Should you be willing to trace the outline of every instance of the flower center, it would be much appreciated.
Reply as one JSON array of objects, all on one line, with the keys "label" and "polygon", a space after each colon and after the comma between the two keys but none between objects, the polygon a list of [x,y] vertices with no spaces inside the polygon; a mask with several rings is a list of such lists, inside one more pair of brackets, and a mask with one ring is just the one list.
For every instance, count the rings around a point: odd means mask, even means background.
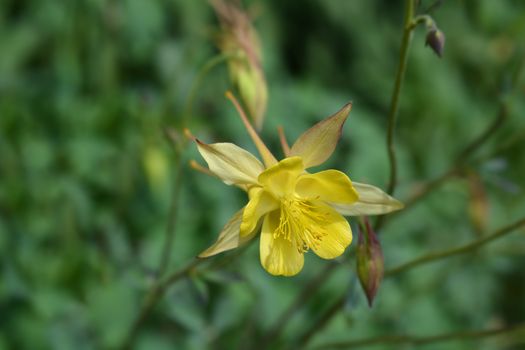
[{"label": "flower center", "polygon": [[277,228],[274,232],[274,238],[281,236],[295,246],[300,253],[304,253],[311,248],[317,248],[322,240],[328,233],[325,228],[328,223],[327,214],[321,211],[308,199],[298,198],[294,196],[286,196],[281,199],[279,224]]}]

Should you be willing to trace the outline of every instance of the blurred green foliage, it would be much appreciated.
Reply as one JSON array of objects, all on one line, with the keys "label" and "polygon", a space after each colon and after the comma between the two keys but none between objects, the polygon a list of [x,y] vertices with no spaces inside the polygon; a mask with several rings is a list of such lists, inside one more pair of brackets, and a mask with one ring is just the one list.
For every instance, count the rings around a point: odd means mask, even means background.
[{"label": "blurred green foliage", "polygon": [[[167,224],[173,182],[175,153],[163,134],[165,127],[180,128],[185,102],[192,82],[204,64],[217,53],[212,41],[217,22],[206,1],[160,0],[1,0],[0,9],[0,349],[93,349],[117,347],[122,341],[158,268]],[[523,153],[525,132],[522,112],[525,108],[523,78],[514,94],[509,95],[511,78],[524,54],[525,3],[521,1],[446,1],[431,14],[447,37],[444,57],[440,60],[424,44],[424,29],[416,29],[402,95],[396,141],[399,157],[400,181],[397,197],[403,200],[416,193],[418,185],[445,172],[461,149],[491,123],[502,101],[510,101],[509,117],[491,140],[469,162],[469,169],[479,177],[488,202],[486,233],[525,214]],[[385,146],[386,119],[398,57],[403,9],[402,1],[347,1],[343,0],[255,1],[246,2],[256,15],[256,27],[260,32],[270,97],[263,137],[277,150],[276,126],[283,125],[290,140],[352,99],[354,106],[338,150],[328,165],[348,172],[352,179],[385,187],[389,172]],[[525,310],[524,235],[522,230],[475,253],[422,267],[385,281],[371,310],[357,284],[353,264],[340,268],[284,329],[282,346],[288,345],[316,320],[318,314],[351,285],[347,306],[313,339],[313,343],[396,333],[432,334],[463,329],[477,329],[523,321]],[[303,273],[293,278],[274,278],[260,267],[256,242],[240,257],[234,251],[210,261],[210,267],[172,286],[139,333],[136,349],[213,349],[252,348],[258,336],[263,335],[309,279],[329,262],[308,255]],[[451,247],[478,237],[468,211],[471,195],[466,177],[451,180],[411,209],[389,220],[381,234],[387,269],[436,249]],[[185,168],[170,269],[178,268],[210,244],[229,217],[245,203],[243,192]],[[198,92],[188,127],[205,141],[230,141],[253,150],[245,131],[223,93],[229,86],[226,68],[222,66],[208,73]],[[428,349],[500,349],[513,346],[501,338],[482,341],[461,341],[424,347]],[[193,148],[184,157],[199,159]],[[432,4],[423,0],[420,10]]]}]

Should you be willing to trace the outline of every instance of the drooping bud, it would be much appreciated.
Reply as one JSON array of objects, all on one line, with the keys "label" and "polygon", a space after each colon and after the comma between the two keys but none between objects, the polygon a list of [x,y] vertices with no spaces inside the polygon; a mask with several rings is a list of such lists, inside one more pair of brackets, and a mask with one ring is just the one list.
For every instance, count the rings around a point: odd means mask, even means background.
[{"label": "drooping bud", "polygon": [[228,59],[228,66],[231,80],[233,84],[238,91],[250,117],[257,129],[261,128],[266,110],[268,94],[266,81],[261,64],[261,52],[260,45],[257,34],[251,23],[249,16],[240,8],[231,1],[225,0],[211,0],[211,3],[219,19],[221,26],[221,30],[218,36],[218,46],[222,53],[230,56]]},{"label": "drooping bud", "polygon": [[362,287],[366,294],[369,306],[371,307],[378,290],[384,274],[384,260],[381,245],[376,234],[373,230],[367,218],[363,217],[364,224],[358,228],[357,266],[357,272]]},{"label": "drooping bud", "polygon": [[442,57],[444,49],[445,41],[445,37],[444,33],[440,30],[436,28],[431,28],[427,33],[426,37],[425,46],[430,46],[431,49],[440,57]]}]

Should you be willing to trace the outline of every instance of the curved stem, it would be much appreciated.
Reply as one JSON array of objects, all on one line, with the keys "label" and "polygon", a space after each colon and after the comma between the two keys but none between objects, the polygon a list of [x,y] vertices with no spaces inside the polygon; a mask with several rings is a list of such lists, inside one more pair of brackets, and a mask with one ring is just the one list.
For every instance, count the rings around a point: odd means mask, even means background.
[{"label": "curved stem", "polygon": [[394,144],[394,134],[399,105],[400,96],[408,59],[408,53],[414,27],[412,23],[415,11],[415,0],[407,0],[406,2],[404,20],[403,33],[399,59],[394,88],[392,95],[388,119],[387,142],[387,148],[390,165],[390,176],[387,190],[389,194],[393,194],[397,183],[397,171],[396,154]]},{"label": "curved stem", "polygon": [[162,280],[158,279],[153,285],[144,299],[144,302],[137,316],[134,320],[122,344],[121,349],[129,349],[133,343],[137,335],[140,328],[151,312],[157,303],[166,291],[166,289],[182,278],[188,275],[200,264],[206,260],[199,259],[195,259],[180,269],[175,271]]},{"label": "curved stem", "polygon": [[192,114],[192,109],[195,98],[198,91],[204,78],[212,69],[233,57],[236,57],[237,55],[233,53],[222,53],[212,58],[206,62],[199,72],[197,76],[193,82],[191,87],[184,107],[183,116],[183,123],[186,127],[188,118],[190,118]]},{"label": "curved stem", "polygon": [[[508,117],[512,106],[512,98],[518,89],[518,83],[525,66],[525,59],[522,58],[512,76],[511,86],[507,99],[503,98],[496,116],[490,124],[460,152],[448,170],[438,177],[428,182],[411,198],[406,201],[404,210],[392,214],[391,217],[407,212],[407,209],[421,200],[434,190],[438,188],[447,181],[461,174],[465,167],[465,161],[481,148],[496,132],[504,123]],[[379,219],[374,229],[379,230],[385,222],[383,218],[388,218],[384,216]]]},{"label": "curved stem", "polygon": [[318,319],[307,331],[303,333],[299,340],[299,348],[304,348],[314,335],[323,329],[326,325],[344,306],[346,302],[348,294],[346,290],[322,315]]},{"label": "curved stem", "polygon": [[279,339],[280,336],[285,327],[298,310],[314,295],[317,289],[323,285],[326,280],[330,277],[339,265],[333,262],[328,264],[309,280],[303,287],[292,303],[282,312],[270,329],[259,343],[259,349],[263,349],[269,347],[271,343]]},{"label": "curved stem", "polygon": [[[175,232],[177,216],[179,207],[177,202],[182,187],[183,169],[183,155],[188,143],[185,141],[178,149],[176,146],[177,154],[177,159],[174,166],[176,177],[171,197],[168,222],[166,232],[165,241],[162,252],[158,271],[156,279],[144,300],[144,302],[137,316],[133,322],[127,335],[122,344],[121,348],[126,350],[130,348],[140,328],[160,298],[164,295],[166,288],[185,276],[204,260],[195,259],[184,267],[163,278],[164,272],[168,268],[171,255]],[[215,67],[233,56],[235,56],[229,53],[215,56],[206,63],[199,72],[190,89],[184,108],[182,120],[182,128],[186,127],[189,119],[192,113],[192,106],[198,90],[205,76]]]},{"label": "curved stem", "polygon": [[182,152],[177,152],[177,158],[174,166],[175,174],[175,180],[172,191],[170,206],[168,214],[168,223],[166,229],[166,234],[161,257],[159,268],[157,273],[160,278],[163,275],[169,265],[175,233],[175,229],[177,225],[177,220],[179,208],[178,201],[182,186],[183,170],[183,162],[182,160],[183,156]]},{"label": "curved stem", "polygon": [[418,266],[424,264],[457,255],[466,253],[474,250],[494,240],[504,236],[525,225],[525,218],[523,218],[507,226],[500,228],[491,234],[469,243],[458,247],[436,252],[430,253],[391,269],[385,272],[385,277],[393,276]]},{"label": "curved stem", "polygon": [[[429,254],[421,257],[392,269],[385,271],[384,279],[407,271],[408,270],[421,265],[457,255],[466,253],[474,250],[486,244],[504,236],[525,225],[525,218],[523,218],[511,224],[497,230],[493,233],[484,237],[462,246],[442,251]],[[326,324],[344,305],[347,297],[346,293],[339,297],[325,313],[321,315],[318,320],[301,336],[300,341],[301,345],[305,346],[312,337],[318,332],[322,330],[322,326]]]},{"label": "curved stem", "polygon": [[479,330],[448,333],[430,336],[400,335],[384,336],[348,341],[329,343],[318,346],[313,348],[318,350],[323,349],[345,349],[359,347],[363,347],[381,344],[405,344],[420,345],[443,342],[454,340],[461,340],[485,338],[499,335],[525,331],[525,322],[512,326],[496,329]]}]

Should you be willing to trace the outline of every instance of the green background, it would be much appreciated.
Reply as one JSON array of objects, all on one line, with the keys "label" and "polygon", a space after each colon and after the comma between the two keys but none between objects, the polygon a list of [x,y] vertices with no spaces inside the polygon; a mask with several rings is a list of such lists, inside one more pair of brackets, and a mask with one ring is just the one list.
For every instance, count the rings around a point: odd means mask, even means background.
[{"label": "green background", "polygon": [[[166,127],[178,130],[190,87],[202,66],[218,53],[212,42],[218,23],[207,1],[1,0],[0,13],[0,349],[101,349],[119,346],[157,272],[168,220],[176,154],[162,132]],[[387,269],[435,250],[457,246],[517,220],[524,212],[524,78],[512,93],[512,77],[525,51],[525,1],[471,1],[446,1],[431,13],[447,40],[442,60],[424,46],[425,30],[417,27],[412,43],[396,133],[399,170],[397,197],[403,202],[415,194],[421,184],[446,172],[460,151],[493,121],[502,100],[509,105],[508,117],[492,138],[467,162],[470,176],[452,179],[415,206],[390,219],[380,233]],[[277,125],[283,125],[290,140],[351,100],[354,106],[337,150],[326,166],[346,171],[353,180],[386,188],[389,173],[385,142],[388,109],[398,60],[404,6],[401,1],[274,0],[247,2],[260,35],[270,96],[262,136],[278,155]],[[312,338],[311,345],[378,335],[405,334],[425,335],[511,325],[525,319],[525,239],[523,229],[476,252],[421,267],[384,281],[370,310],[355,276],[355,258],[342,265],[298,311],[283,330],[275,348],[289,348],[341,294],[348,293],[346,306]],[[169,289],[141,329],[135,343],[135,349],[251,349],[309,280],[329,263],[309,253],[302,273],[292,279],[269,276],[259,264],[257,241],[241,255],[231,252],[212,258],[201,268]],[[228,218],[246,203],[245,193],[190,169],[186,162],[193,158],[204,164],[193,146],[184,155],[183,181],[170,269],[176,270],[212,243]],[[230,142],[255,151],[224,91],[231,89],[225,65],[212,69],[198,89],[188,127],[205,142]],[[524,337],[448,342],[424,347],[430,349],[519,349]],[[479,230],[469,213],[472,176],[476,177],[488,204],[485,223]],[[378,345],[376,349],[413,348],[408,345]],[[424,0],[418,10],[422,11],[432,3]]]}]

